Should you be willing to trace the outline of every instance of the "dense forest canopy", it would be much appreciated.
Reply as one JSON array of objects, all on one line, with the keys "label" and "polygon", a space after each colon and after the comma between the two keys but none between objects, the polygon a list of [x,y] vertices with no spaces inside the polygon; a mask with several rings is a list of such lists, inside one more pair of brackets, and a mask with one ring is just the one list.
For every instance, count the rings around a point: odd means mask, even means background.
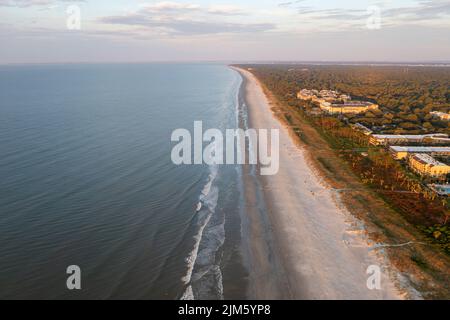
[{"label": "dense forest canopy", "polygon": [[359,122],[371,127],[379,132],[390,133],[422,133],[441,132],[450,133],[450,126],[448,121],[443,121],[429,114],[433,111],[450,112],[450,67],[420,66],[364,66],[324,65],[246,65],[245,68],[252,68],[254,73],[263,80],[278,97],[282,97],[291,105],[303,106],[301,102],[296,100],[296,93],[301,89],[324,89],[337,90],[343,93],[349,94],[356,100],[367,100],[375,102],[380,105],[380,110],[349,117],[351,122]]}]

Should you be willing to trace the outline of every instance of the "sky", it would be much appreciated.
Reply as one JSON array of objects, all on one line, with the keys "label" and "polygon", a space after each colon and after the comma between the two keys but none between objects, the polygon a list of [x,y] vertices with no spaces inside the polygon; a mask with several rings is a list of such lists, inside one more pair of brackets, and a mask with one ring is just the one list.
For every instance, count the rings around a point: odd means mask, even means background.
[{"label": "sky", "polygon": [[0,64],[22,63],[131,62],[181,61],[372,61],[389,62],[450,62],[450,0],[334,0],[234,0],[216,1],[194,0],[181,1],[106,0],[0,0]]}]

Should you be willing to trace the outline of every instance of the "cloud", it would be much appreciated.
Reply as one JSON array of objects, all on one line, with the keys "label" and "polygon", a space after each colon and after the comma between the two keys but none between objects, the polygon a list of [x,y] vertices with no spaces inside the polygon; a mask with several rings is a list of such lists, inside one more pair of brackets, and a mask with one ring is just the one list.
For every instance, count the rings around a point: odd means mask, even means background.
[{"label": "cloud", "polygon": [[423,1],[419,1],[418,6],[395,8],[383,10],[382,14],[387,17],[396,18],[403,17],[403,20],[416,21],[431,20],[441,18],[446,15],[450,15],[450,1],[446,0],[427,0]]},{"label": "cloud", "polygon": [[133,15],[104,17],[100,22],[111,24],[134,26],[142,26],[151,29],[158,29],[166,33],[176,35],[200,35],[224,33],[241,33],[262,32],[271,30],[276,27],[272,24],[267,23],[253,24],[245,24],[225,22],[213,22],[189,20],[156,19],[155,19],[141,14],[131,14]]},{"label": "cloud", "polygon": [[[81,30],[67,30],[63,21],[56,23],[39,23],[32,25],[27,21],[20,23],[19,16],[0,21],[0,63],[43,62],[129,62],[171,60],[327,60],[357,61],[366,60],[390,61],[447,60],[450,55],[450,44],[448,40],[448,28],[442,27],[442,17],[448,12],[443,1],[420,1],[406,6],[409,10],[395,11],[400,4],[386,1],[382,11],[382,28],[374,32],[365,28],[366,23],[362,18],[367,16],[364,6],[355,7],[351,10],[321,7],[306,7],[310,2],[299,3],[292,1],[293,5],[277,6],[278,1],[274,1],[275,5],[270,8],[249,5],[245,7],[194,5],[175,5],[165,2],[136,7],[134,11],[113,11],[105,17],[98,16],[102,12],[93,12]],[[433,17],[431,21],[438,20],[436,24],[417,22],[418,17]],[[425,9],[422,15],[418,6]],[[242,12],[249,15],[242,16]]]},{"label": "cloud", "polygon": [[21,7],[21,8],[34,6],[47,5],[51,4],[54,0],[0,0],[0,6],[13,7]]},{"label": "cloud", "polygon": [[[125,15],[108,16],[97,19],[100,22],[106,24],[128,26],[137,26],[146,28],[147,30],[158,31],[163,34],[176,35],[189,35],[226,34],[240,33],[263,32],[275,29],[275,25],[271,23],[243,23],[235,21],[230,21],[225,18],[242,15],[244,12],[240,7],[228,5],[215,5],[208,7],[203,7],[193,4],[183,4],[175,2],[161,2],[153,4],[142,6],[139,10]],[[219,21],[217,16],[222,16],[226,20]]]},{"label": "cloud", "polygon": [[355,10],[343,9],[332,9],[316,10],[312,8],[308,7],[302,7],[297,9],[300,14],[313,14],[310,16],[316,19],[342,20],[355,20],[365,18],[369,15],[366,10],[359,10],[353,9]]},{"label": "cloud", "polygon": [[241,15],[245,13],[243,9],[240,7],[232,5],[212,5],[207,8],[202,7],[199,5],[166,1],[150,4],[146,4],[141,6],[141,11],[164,14],[169,14],[192,13],[196,12],[208,14],[227,15]]},{"label": "cloud", "polygon": [[208,8],[207,12],[211,14],[222,15],[242,15],[246,13],[242,8],[236,6],[228,5],[213,5]]},{"label": "cloud", "polygon": [[165,1],[167,2],[162,2],[151,4],[143,5],[142,8],[144,11],[153,12],[164,12],[168,13],[172,12],[191,11],[195,11],[200,9],[200,6],[195,4],[187,4],[175,2]]},{"label": "cloud", "polygon": [[293,1],[283,2],[278,4],[279,7],[290,7],[294,5],[304,1],[305,0],[295,0],[297,1]]},{"label": "cloud", "polygon": [[[450,1],[446,0],[420,0],[415,5],[400,7],[389,7],[382,4],[379,5],[381,17],[387,24],[404,24],[410,22],[429,21],[434,22],[447,16],[450,15]],[[314,7],[300,6],[296,8],[296,9],[300,15],[304,15],[314,19],[344,21],[358,20],[367,18],[370,14],[366,9],[347,9],[339,8],[319,9]]]},{"label": "cloud", "polygon": [[36,6],[44,6],[53,5],[57,2],[84,2],[84,0],[57,0],[59,1],[53,0],[0,0],[0,7],[11,7],[26,8]]}]

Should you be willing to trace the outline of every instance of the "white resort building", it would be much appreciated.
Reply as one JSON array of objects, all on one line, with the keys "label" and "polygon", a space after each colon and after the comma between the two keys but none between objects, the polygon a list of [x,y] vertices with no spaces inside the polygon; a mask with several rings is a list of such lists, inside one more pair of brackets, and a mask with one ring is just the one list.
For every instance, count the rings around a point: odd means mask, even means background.
[{"label": "white resort building", "polygon": [[390,145],[410,143],[430,143],[449,142],[447,134],[437,134],[415,135],[382,135],[376,134],[371,136],[370,141],[371,145]]},{"label": "white resort building", "polygon": [[432,147],[416,146],[418,147],[410,146],[390,146],[389,150],[393,157],[397,160],[401,160],[406,159],[409,155],[414,154],[423,153],[432,155],[446,156],[450,156],[450,147]]},{"label": "white resort building", "polygon": [[450,175],[450,166],[444,163],[438,161],[431,156],[427,154],[421,154],[417,153],[411,155],[408,160],[409,165],[412,169],[414,171],[422,176],[427,176],[435,178],[446,178],[449,173]]},{"label": "white resort building", "polygon": [[433,116],[433,117],[438,118],[441,120],[448,121],[450,120],[450,114],[448,113],[434,111],[434,112],[429,113]]},{"label": "white resort building", "polygon": [[330,114],[356,114],[366,112],[372,110],[376,110],[380,107],[378,105],[371,102],[361,101],[351,101],[340,104],[336,103],[322,102],[319,107],[324,111]]},{"label": "white resort building", "polygon": [[350,96],[345,94],[341,94],[337,91],[333,90],[323,90],[319,91],[314,89],[311,90],[307,89],[301,89],[297,94],[297,98],[303,100],[310,100],[314,102],[320,103],[325,102],[330,102],[341,101],[345,102],[351,100]]}]

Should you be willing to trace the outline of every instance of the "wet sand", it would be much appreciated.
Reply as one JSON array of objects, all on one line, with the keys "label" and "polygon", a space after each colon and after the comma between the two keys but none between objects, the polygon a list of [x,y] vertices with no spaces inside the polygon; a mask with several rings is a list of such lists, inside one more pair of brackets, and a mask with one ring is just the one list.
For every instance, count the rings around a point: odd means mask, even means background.
[{"label": "wet sand", "polygon": [[[326,185],[307,163],[305,151],[296,145],[289,135],[289,131],[278,120],[272,111],[269,102],[257,80],[249,71],[234,68],[244,77],[243,88],[249,116],[249,127],[257,129],[280,129],[280,169],[278,174],[273,176],[262,176],[252,173],[249,167],[244,167],[244,180],[246,203],[246,216],[243,220],[243,240],[246,262],[250,272],[248,298],[254,299],[401,299],[406,296],[397,286],[396,272],[391,268],[385,256],[374,250],[366,234],[363,223],[351,215],[340,203],[338,195]],[[367,286],[368,275],[366,270],[373,265],[379,266],[382,271],[381,290],[369,290]]]}]

